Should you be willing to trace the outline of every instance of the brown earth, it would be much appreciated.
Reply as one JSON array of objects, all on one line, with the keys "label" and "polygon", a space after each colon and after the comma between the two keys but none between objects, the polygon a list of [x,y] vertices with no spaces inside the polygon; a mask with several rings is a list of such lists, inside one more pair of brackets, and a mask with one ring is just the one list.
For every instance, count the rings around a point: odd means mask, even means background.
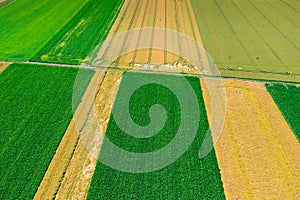
[{"label": "brown earth", "polygon": [[[0,62],[0,73],[1,73],[12,63],[5,62]],[[0,0],[0,2],[1,2],[1,1]]]},{"label": "brown earth", "polygon": [[[300,175],[299,171],[300,163],[300,146],[296,138],[275,104],[272,98],[262,83],[233,80],[224,80],[224,84],[226,93],[226,117],[223,131],[218,141],[213,133],[215,149],[220,169],[226,197],[228,199],[300,199]],[[210,124],[211,126],[212,116],[219,115],[218,111],[212,113],[209,92],[207,85],[212,83],[213,79],[200,79]],[[212,98],[221,99],[215,95],[211,95]]]},{"label": "brown earth", "polygon": [[[110,42],[109,46],[113,47],[114,53],[119,52],[120,57],[113,63],[112,67],[118,67],[128,69],[148,69],[156,71],[169,71],[184,72],[196,74],[200,73],[198,69],[194,69],[190,64],[181,57],[170,52],[168,52],[168,49],[179,49],[181,56],[192,55],[197,58],[204,56],[196,50],[196,45],[186,46],[187,42],[178,36],[169,34],[166,32],[165,34],[159,33],[153,29],[153,33],[146,35],[142,33],[146,33],[142,29],[139,33],[129,34],[128,37],[118,38]],[[150,27],[164,28],[174,30],[182,33],[191,38],[199,44],[202,45],[201,38],[191,5],[190,0],[130,0],[132,1],[127,0],[124,5],[118,17],[109,34],[110,37],[129,30]],[[135,50],[132,52],[127,52],[130,47],[135,47],[140,43],[151,48],[139,50]],[[105,53],[105,48],[99,51],[97,58],[101,58],[107,56]],[[151,47],[156,46],[155,43],[161,44],[165,48],[159,50]],[[151,64],[152,66],[146,65]]]}]

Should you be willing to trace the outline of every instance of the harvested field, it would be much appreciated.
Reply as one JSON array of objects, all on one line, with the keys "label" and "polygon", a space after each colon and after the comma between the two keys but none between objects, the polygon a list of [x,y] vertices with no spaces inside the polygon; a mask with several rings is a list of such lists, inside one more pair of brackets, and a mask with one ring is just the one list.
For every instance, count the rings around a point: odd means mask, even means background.
[{"label": "harvested field", "polygon": [[4,62],[0,62],[0,73],[2,73],[11,63]]},{"label": "harvested field", "polygon": [[[202,44],[195,18],[189,0],[181,0],[177,1],[169,0],[135,0],[131,1],[127,0],[124,5],[115,23],[110,32],[108,37],[112,37],[123,32],[134,29],[142,29],[133,33],[128,33],[125,37],[115,38],[107,44],[106,48],[102,48],[98,54],[96,60],[101,60],[102,57],[110,56],[106,49],[114,47],[112,53],[117,53],[120,57],[115,60],[112,67],[117,67],[131,69],[149,69],[159,71],[167,71],[171,70],[179,72],[186,72],[199,74],[199,70],[194,68],[183,57],[190,55],[201,59],[200,51],[199,53],[194,44],[188,45],[181,35],[177,34],[171,35],[166,30],[160,31],[155,30],[151,31],[151,28],[143,29],[140,28],[152,27],[170,29],[184,34],[192,39],[199,44]],[[146,46],[146,49],[140,49],[126,52],[140,46]],[[167,51],[174,48],[178,51],[178,55]],[[157,45],[162,46],[162,49],[154,49]],[[95,61],[93,65],[99,65]],[[146,9],[150,11],[145,12]]]},{"label": "harvested field", "polygon": [[[232,80],[224,80],[226,95],[226,105],[227,109],[224,127],[221,137],[216,141],[215,148],[225,192],[226,198],[231,199],[299,199],[300,183],[299,169],[300,163],[300,147],[298,141],[278,109],[272,98],[262,83]],[[204,80],[202,78],[201,83],[207,110],[210,111],[210,97]],[[212,115],[218,115],[218,113],[207,113],[210,122]],[[215,95],[211,98],[218,98]],[[212,82],[216,80],[208,79]]]},{"label": "harvested field", "polygon": [[[87,147],[87,143],[81,138],[75,148],[73,153],[72,158],[69,163],[64,175],[60,181],[61,185],[56,193],[56,199],[85,199],[89,188],[90,184],[96,165],[97,160]],[[91,92],[87,92],[84,97],[82,101],[89,101],[88,99],[84,100],[85,97],[91,98],[89,94],[94,94],[95,85],[99,87],[96,98],[95,111],[98,117],[99,123],[104,133],[110,116],[111,110],[121,77],[123,73],[113,72],[101,72],[100,76],[103,76],[103,78],[98,77],[93,80],[101,80],[98,84],[92,81],[89,87],[94,87],[94,89],[89,88]],[[82,110],[88,109],[90,108],[80,108],[80,104],[78,110],[78,115],[80,115]],[[77,121],[77,129],[75,129],[73,134],[79,135],[78,134],[77,130],[79,125]],[[90,119],[83,119],[82,120],[87,121]]]},{"label": "harvested field", "polygon": [[242,77],[260,79],[270,79],[285,80],[289,81],[294,80],[300,81],[300,58],[299,54],[300,48],[300,19],[300,4],[298,0],[289,0],[277,1],[267,0],[263,1],[259,0],[213,0],[209,1],[203,0],[191,0],[192,5],[204,45],[204,46],[218,66],[223,76]]}]

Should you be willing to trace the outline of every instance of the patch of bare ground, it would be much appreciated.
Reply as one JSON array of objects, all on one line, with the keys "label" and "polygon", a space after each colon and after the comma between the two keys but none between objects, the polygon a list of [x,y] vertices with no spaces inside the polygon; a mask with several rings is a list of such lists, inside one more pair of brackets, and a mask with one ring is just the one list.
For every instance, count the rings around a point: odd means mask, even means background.
[{"label": "patch of bare ground", "polygon": [[[215,141],[215,149],[220,169],[226,197],[228,199],[300,199],[300,175],[299,171],[300,163],[300,146],[296,138],[274,102],[272,98],[262,83],[241,81],[237,80],[223,80],[226,93],[226,115],[224,127],[219,140]],[[220,115],[219,111],[211,112],[211,98],[220,99],[217,94],[210,96],[207,84],[213,84],[214,79],[200,79],[209,120],[211,126],[212,117]],[[216,139],[213,132],[214,141]]]},{"label": "patch of bare ground", "polygon": [[[5,62],[0,62],[0,73],[1,73],[12,63]],[[1,4],[1,0],[0,2]]]}]

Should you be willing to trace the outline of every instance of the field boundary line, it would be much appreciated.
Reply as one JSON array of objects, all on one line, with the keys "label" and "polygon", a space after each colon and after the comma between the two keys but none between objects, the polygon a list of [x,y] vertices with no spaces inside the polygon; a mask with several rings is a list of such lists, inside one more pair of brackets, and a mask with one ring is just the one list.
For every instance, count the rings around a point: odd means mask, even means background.
[{"label": "field boundary line", "polygon": [[[208,77],[220,79],[231,79],[240,80],[259,81],[267,82],[272,81],[270,82],[287,83],[300,83],[300,80],[289,80],[283,79],[285,80],[277,79],[270,79],[245,77],[223,75],[219,76],[215,76],[202,74],[190,73],[181,72],[159,71],[152,70],[138,69],[134,69],[134,70],[122,68],[112,67],[98,67],[100,66],[95,67],[90,65],[85,64],[79,65],[70,65],[51,63],[45,63],[27,62],[17,62],[14,64],[35,64],[40,66],[59,67],[65,67],[90,70],[99,71],[97,70],[104,71],[110,71],[125,72],[130,71],[144,73],[152,73],[170,75],[190,76],[203,77]],[[273,72],[265,71],[263,73],[264,74],[285,75],[283,74]],[[290,75],[285,76],[300,77],[300,73],[294,73]],[[239,70],[220,68],[221,70],[228,71],[239,71]],[[257,74],[261,74],[262,72],[252,71],[245,71],[244,69],[244,72],[249,72]]]}]

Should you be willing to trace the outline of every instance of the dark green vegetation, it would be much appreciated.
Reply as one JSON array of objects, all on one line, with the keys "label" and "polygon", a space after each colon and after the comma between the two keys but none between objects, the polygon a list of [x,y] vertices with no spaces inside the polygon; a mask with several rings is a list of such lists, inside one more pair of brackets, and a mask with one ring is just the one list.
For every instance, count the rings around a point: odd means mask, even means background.
[{"label": "dark green vegetation", "polygon": [[294,133],[295,133],[298,140],[300,142],[300,111],[300,87],[295,85],[281,84],[270,84],[266,86],[268,90],[272,96],[275,102],[279,108],[284,117],[287,121]]},{"label": "dark green vegetation", "polygon": [[[268,72],[282,74],[286,74],[286,72],[291,72],[292,76],[296,74],[300,75],[300,58],[299,54],[300,48],[300,2],[296,0],[285,0],[279,1],[263,0],[213,0],[209,1],[203,0],[192,0],[192,3],[205,48],[210,54],[219,67],[224,71],[228,71],[232,70],[238,77],[243,72],[251,72],[260,73],[262,77],[264,72]],[[251,78],[260,78],[260,76],[254,77]]]},{"label": "dark green vegetation", "polygon": [[84,5],[88,0],[80,0],[76,1],[68,0],[60,1],[62,0],[16,0],[1,8],[0,9],[0,60],[11,61],[27,61],[41,48],[45,45],[50,38],[65,26],[65,25]]},{"label": "dark green vegetation", "polygon": [[[208,126],[202,93],[198,79],[194,77],[188,77],[186,78],[193,88],[197,96],[200,109],[200,121],[198,131],[195,139],[192,144],[188,149],[180,158],[170,165],[162,169],[153,172],[137,174],[127,173],[116,170],[98,162],[92,181],[88,196],[88,199],[225,199],[217,161],[214,150],[208,156],[203,159],[199,159],[199,150],[204,139]],[[179,102],[174,94],[168,89],[162,86],[155,84],[147,84],[136,90],[130,100],[130,113],[134,121],[141,126],[149,125],[150,120],[148,112],[150,107],[156,104],[162,105],[166,109],[168,117],[164,128],[157,134],[151,138],[143,139],[138,139],[128,135],[119,129],[112,114],[106,133],[101,152],[105,151],[103,147],[108,138],[119,147],[127,150],[131,152],[152,152],[163,147],[171,141],[176,135],[181,119],[181,115]],[[162,79],[167,77],[163,75],[137,74],[135,75],[151,79],[156,76]],[[118,94],[126,87],[123,79]],[[117,95],[115,105],[122,100],[122,96]]]},{"label": "dark green vegetation", "polygon": [[58,33],[30,60],[38,61],[58,63],[77,64],[81,63],[93,50],[98,44],[104,41],[123,4],[124,0],[90,0]]},{"label": "dark green vegetation", "polygon": [[[72,100],[73,86],[78,70],[79,69],[49,67],[29,65],[12,65],[0,74],[0,175],[0,199],[32,199],[42,179],[72,117]],[[77,94],[75,104],[78,104],[84,91],[90,79],[82,80],[81,88],[77,88]],[[94,72],[86,70],[86,77],[91,77]]]}]

